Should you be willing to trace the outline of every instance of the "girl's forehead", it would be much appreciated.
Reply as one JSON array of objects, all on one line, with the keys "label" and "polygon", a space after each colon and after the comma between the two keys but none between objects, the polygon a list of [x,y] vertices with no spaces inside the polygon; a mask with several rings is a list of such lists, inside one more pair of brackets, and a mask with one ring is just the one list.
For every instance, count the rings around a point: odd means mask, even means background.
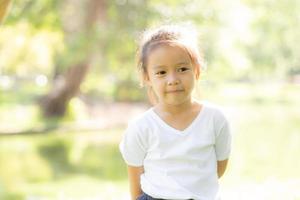
[{"label": "girl's forehead", "polygon": [[175,64],[184,62],[186,63],[190,63],[191,59],[187,51],[184,47],[179,45],[175,43],[165,43],[157,45],[148,52],[148,65],[168,64]]}]

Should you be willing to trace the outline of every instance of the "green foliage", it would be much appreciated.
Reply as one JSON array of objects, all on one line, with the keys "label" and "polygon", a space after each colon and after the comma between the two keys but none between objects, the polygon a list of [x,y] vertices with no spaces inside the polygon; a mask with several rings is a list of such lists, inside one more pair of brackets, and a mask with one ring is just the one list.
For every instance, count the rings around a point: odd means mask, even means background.
[{"label": "green foliage", "polygon": [[48,162],[53,172],[54,176],[54,178],[58,178],[65,174],[72,169],[70,164],[69,161],[69,157],[68,157],[71,146],[71,142],[60,138],[55,138],[51,140],[49,140],[39,145],[38,150],[42,157],[44,157]]},{"label": "green foliage", "polygon": [[52,28],[59,29],[61,28],[61,22],[60,18],[58,14],[59,9],[58,9],[61,4],[61,1],[57,0],[42,0],[38,1],[26,0],[14,0],[13,3],[13,7],[8,17],[7,18],[7,23],[12,24],[18,24],[21,18],[24,23],[24,21],[28,21],[29,22],[37,28],[40,29],[47,28],[54,29]]},{"label": "green foliage", "polygon": [[0,89],[0,103],[0,132],[17,132],[26,130],[41,126],[46,123],[41,118],[41,114],[38,105],[41,96],[47,89],[47,87],[37,87],[34,82],[24,80],[20,80],[15,82],[12,87],[14,89],[10,90]]},{"label": "green foliage", "polygon": [[77,98],[72,98],[74,99],[71,99],[67,107],[66,113],[62,121],[77,121],[84,120],[88,118],[87,113],[87,108],[83,101],[81,99]]},{"label": "green foliage", "polygon": [[284,2],[267,0],[262,2],[254,1],[248,3],[254,11],[255,19],[252,24],[252,28],[255,35],[254,42],[246,46],[246,50],[253,64],[253,69],[258,71],[265,75],[271,73],[277,76],[282,77],[286,77],[290,71],[299,71],[300,61],[299,63],[300,54],[299,47],[295,44],[300,35],[300,30],[298,27],[298,11],[300,7],[299,1],[290,0]]},{"label": "green foliage", "polygon": [[21,140],[13,140],[7,139],[5,143],[1,142],[0,155],[0,162],[2,163],[0,167],[0,172],[3,183],[5,187],[9,188],[15,185],[21,185],[28,181],[31,182],[39,182],[48,180],[52,175],[51,171],[49,167],[45,161],[37,154],[35,150],[32,146],[30,142],[25,142]]},{"label": "green foliage", "polygon": [[0,193],[0,197],[1,199],[10,200],[16,200],[25,199],[25,194],[21,193],[9,192],[5,193]]},{"label": "green foliage", "polygon": [[[208,64],[209,77],[213,81],[233,79],[240,80],[278,78],[282,79],[299,71],[299,47],[295,44],[300,35],[297,18],[298,1],[294,0],[283,2],[266,0],[262,1],[230,1],[225,6],[217,1],[168,1],[164,2],[156,1],[128,1],[106,2],[103,12],[105,16],[89,25],[83,23],[89,11],[80,9],[83,6],[88,6],[88,2],[83,2],[72,4],[55,0],[29,1],[22,1],[16,0],[14,4],[0,35],[1,59],[2,74],[30,75],[40,73],[45,74],[51,79],[54,74],[63,73],[66,69],[79,63],[86,62],[91,65],[91,72],[82,91],[104,100],[142,100],[145,95],[137,95],[138,77],[136,73],[135,62],[136,41],[140,32],[146,28],[164,23],[176,23],[185,22],[194,24],[200,34],[200,41],[199,46],[204,52],[204,56]],[[122,87],[124,83],[128,86],[129,95],[124,94]],[[77,15],[74,14],[74,10],[78,10]]]},{"label": "green foliage", "polygon": [[0,108],[1,106],[5,107],[7,105],[15,106],[19,103],[22,102],[23,105],[31,105],[39,100],[40,97],[48,90],[48,86],[37,86],[34,80],[22,80],[24,79],[17,80],[19,79],[15,80],[13,78],[11,89],[0,88],[0,101],[1,103]]},{"label": "green foliage", "polygon": [[1,51],[0,57],[1,63],[0,61],[1,74],[10,75],[29,77],[32,77],[40,74],[44,74],[48,76],[51,76],[54,70],[54,66],[56,65],[54,58],[57,53],[61,52],[63,48],[62,39],[62,34],[57,31],[53,31],[45,29],[35,29],[30,23],[26,22],[20,22],[13,26],[8,26],[2,27],[0,35],[0,41]]},{"label": "green foliage", "polygon": [[[87,60],[92,66],[91,71],[99,80],[98,84],[94,80],[84,86],[83,91],[105,99],[130,100],[121,90],[123,82],[129,86],[130,94],[134,93],[138,84],[138,77],[135,73],[135,61],[136,40],[139,32],[148,27],[166,22],[175,23],[185,21],[192,23],[197,27],[200,33],[200,46],[203,51],[208,64],[209,73],[214,73],[208,77],[215,81],[229,79],[237,79],[241,80],[273,77],[282,78],[299,71],[299,49],[296,43],[299,33],[296,14],[300,4],[293,0],[282,2],[266,0],[262,1],[244,1],[240,2],[230,1],[226,6],[222,6],[216,1],[168,1],[164,2],[154,1],[129,1],[105,2],[105,19],[100,23],[96,23],[87,30],[82,27],[72,32],[68,31],[71,26],[70,21],[75,20],[79,26],[87,13],[81,10],[77,15],[69,14],[70,10],[78,9],[78,5],[69,5],[60,1],[44,0],[42,1],[15,1],[11,12],[0,36],[0,44],[4,53],[0,57],[4,74],[21,74],[43,73],[50,77],[55,73],[61,73],[67,68]],[[19,38],[12,46],[13,38]],[[134,95],[133,100],[137,99],[139,95]],[[34,51],[34,46],[40,47]],[[106,85],[99,88],[98,85]]]},{"label": "green foliage", "polygon": [[117,147],[116,146],[108,145],[102,144],[104,145],[92,145],[87,147],[84,151],[80,160],[80,164],[81,169],[80,171],[85,173],[102,177],[102,179],[115,180],[119,179],[123,179],[126,172],[124,165],[124,163],[122,159],[120,159],[120,154]]}]

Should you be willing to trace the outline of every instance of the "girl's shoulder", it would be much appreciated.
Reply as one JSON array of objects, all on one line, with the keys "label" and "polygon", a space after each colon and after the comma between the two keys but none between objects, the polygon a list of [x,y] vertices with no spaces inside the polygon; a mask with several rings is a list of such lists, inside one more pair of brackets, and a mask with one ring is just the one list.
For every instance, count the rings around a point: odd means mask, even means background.
[{"label": "girl's shoulder", "polygon": [[223,109],[223,107],[221,105],[214,103],[210,101],[203,100],[201,101],[196,101],[201,105],[202,105],[203,108],[210,111],[215,111],[219,112],[217,111],[221,112]]},{"label": "girl's shoulder", "polygon": [[149,109],[135,116],[134,118],[130,119],[127,125],[127,127],[125,131],[125,135],[126,135],[129,137],[138,138],[142,141],[148,141],[152,132],[151,130],[153,129],[154,125],[153,121],[151,118],[151,114],[152,110],[150,107]]},{"label": "girl's shoulder", "polygon": [[216,119],[223,120],[227,120],[227,108],[218,104],[208,101],[202,101],[200,102],[204,109],[206,114],[211,116]]},{"label": "girl's shoulder", "polygon": [[143,112],[128,120],[128,124],[129,126],[133,126],[140,127],[148,123],[151,118],[152,112],[153,112],[153,108],[151,108],[153,107],[149,108]]}]

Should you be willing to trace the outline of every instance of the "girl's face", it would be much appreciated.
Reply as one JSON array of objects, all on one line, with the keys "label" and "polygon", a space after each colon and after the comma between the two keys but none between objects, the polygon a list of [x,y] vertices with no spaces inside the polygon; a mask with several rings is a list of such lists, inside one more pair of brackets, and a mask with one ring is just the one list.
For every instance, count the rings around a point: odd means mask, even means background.
[{"label": "girl's face", "polygon": [[176,45],[171,43],[172,44],[162,44],[155,48],[150,51],[147,60],[147,73],[145,76],[146,85],[147,84],[152,88],[158,99],[159,104],[175,105],[180,105],[184,103],[191,102],[191,94],[194,87],[195,82],[196,78],[195,68],[188,53],[183,49]]}]

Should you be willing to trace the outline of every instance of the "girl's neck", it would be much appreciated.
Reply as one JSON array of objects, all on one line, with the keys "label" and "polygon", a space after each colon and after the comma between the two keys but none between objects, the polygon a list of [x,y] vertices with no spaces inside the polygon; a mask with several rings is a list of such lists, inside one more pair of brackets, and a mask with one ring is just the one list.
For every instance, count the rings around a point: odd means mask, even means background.
[{"label": "girl's neck", "polygon": [[185,112],[190,111],[194,108],[196,104],[198,104],[194,99],[190,99],[192,100],[183,103],[179,105],[171,105],[160,103],[159,103],[155,106],[155,110],[159,111],[157,112],[162,112],[166,114],[170,114],[173,115],[185,113]]}]

